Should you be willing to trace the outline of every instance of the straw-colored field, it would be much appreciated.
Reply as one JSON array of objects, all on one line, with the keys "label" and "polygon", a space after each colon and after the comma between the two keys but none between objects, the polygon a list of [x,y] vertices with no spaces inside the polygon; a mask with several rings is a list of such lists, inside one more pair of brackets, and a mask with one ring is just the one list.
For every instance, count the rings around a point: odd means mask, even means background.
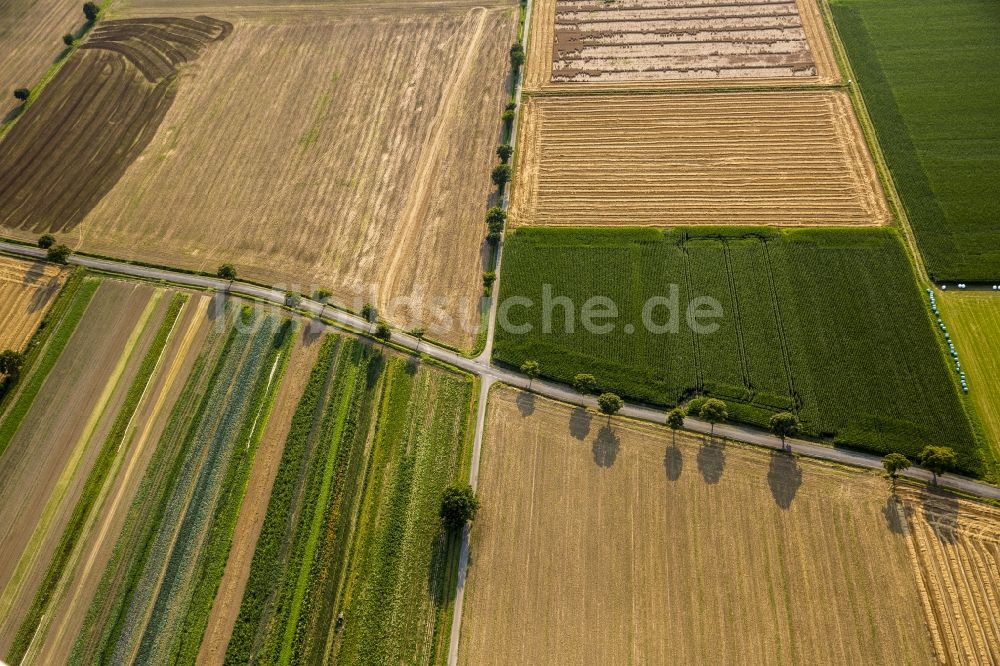
[{"label": "straw-colored field", "polygon": [[[68,243],[101,254],[214,272],[221,263],[234,262],[241,277],[309,292],[319,287],[333,290],[333,303],[357,310],[370,301],[395,325],[427,327],[427,335],[459,347],[471,347],[478,331],[486,227],[482,222],[493,188],[489,178],[499,134],[510,48],[518,15],[512,2],[491,2],[474,7],[458,2],[256,8],[225,3],[184,4],[180,15],[211,10],[213,19],[233,25],[232,33],[203,51],[197,61],[183,65],[172,88],[176,96],[149,144],[83,220],[59,231]],[[10,230],[11,235],[34,238],[30,219]],[[130,21],[142,20],[135,10],[125,8]]]},{"label": "straw-colored field", "polygon": [[784,226],[817,225],[879,225],[889,222],[889,214],[873,165],[846,95],[838,92],[629,95],[531,98],[525,105],[511,217],[515,224],[546,225],[629,225],[762,224]]},{"label": "straw-colored field", "polygon": [[536,0],[530,40],[526,83],[527,89],[576,90],[599,87],[608,89],[664,85],[775,84],[834,82],[841,77],[815,0],[743,0],[739,2],[717,3],[694,0]]},{"label": "straw-colored field", "polygon": [[7,349],[21,351],[31,338],[65,280],[65,271],[52,264],[20,260],[0,255],[0,339],[0,351]]},{"label": "straw-colored field", "polygon": [[[892,499],[886,482],[877,476],[739,445],[680,434],[675,442],[667,429],[623,419],[614,420],[502,387],[492,392],[478,491],[483,507],[472,532],[471,561],[461,642],[462,664],[550,663],[778,663],[927,664],[944,658],[926,625],[936,617],[959,613],[934,628],[935,635],[949,636],[959,627],[979,636],[979,663],[996,663],[996,652],[998,512],[952,501],[941,508],[921,490],[901,490],[901,506]],[[955,543],[935,539],[932,523],[949,507],[962,528]]]}]

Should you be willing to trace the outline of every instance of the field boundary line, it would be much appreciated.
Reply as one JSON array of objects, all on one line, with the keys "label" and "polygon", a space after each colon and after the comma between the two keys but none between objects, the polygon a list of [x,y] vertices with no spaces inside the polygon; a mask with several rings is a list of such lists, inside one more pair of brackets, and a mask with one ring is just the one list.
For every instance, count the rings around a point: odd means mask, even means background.
[{"label": "field boundary line", "polygon": [[[772,261],[766,239],[761,239],[760,243],[762,247],[773,306],[777,317],[777,326],[779,334],[779,342],[781,346],[782,358],[784,363],[790,394],[793,400],[797,402],[794,383],[788,342],[781,310],[780,300],[777,293],[776,282],[774,278]],[[796,404],[796,412],[798,411]]]},{"label": "field boundary line", "polygon": [[741,369],[743,377],[744,387],[749,391],[753,391],[750,375],[748,355],[746,350],[745,335],[743,328],[743,321],[731,258],[729,250],[729,244],[727,240],[722,240],[722,248],[726,266],[727,280],[736,315],[735,324],[736,337],[741,359]]}]

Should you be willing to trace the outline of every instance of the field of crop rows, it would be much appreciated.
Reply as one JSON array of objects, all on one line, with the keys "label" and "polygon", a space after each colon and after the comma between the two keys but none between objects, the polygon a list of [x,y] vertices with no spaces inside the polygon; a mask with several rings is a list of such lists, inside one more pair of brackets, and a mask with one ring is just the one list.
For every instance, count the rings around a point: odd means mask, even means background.
[{"label": "field of crop rows", "polygon": [[[534,307],[511,309],[510,324],[530,323],[534,330],[523,335],[499,322],[494,358],[517,367],[525,359],[539,360],[544,375],[567,382],[578,372],[594,373],[603,387],[653,404],[673,404],[698,390],[730,401],[732,418],[764,426],[773,412],[794,408],[811,432],[877,452],[899,450],[913,456],[924,444],[946,442],[957,449],[964,470],[987,473],[966,415],[899,237],[891,231],[712,229],[691,228],[669,231],[651,230],[519,229],[508,236],[500,301],[517,295],[533,300]],[[587,299],[598,294],[612,298],[620,313],[613,331],[607,334],[589,333],[580,325],[579,310]],[[641,310],[651,296],[670,297],[672,285],[677,289],[679,312],[677,331],[652,332],[643,325]],[[693,298],[710,296],[722,306],[716,333],[696,335],[685,323],[686,309]],[[550,284],[552,296],[568,296],[577,308],[576,327],[567,329],[562,308],[555,308],[548,333],[543,329],[543,287]],[[658,309],[653,323],[667,324],[668,310]]]},{"label": "field of crop rows", "polygon": [[[400,663],[437,663],[446,653],[458,542],[442,536],[437,511],[441,489],[464,473],[471,385],[467,379],[395,356],[386,356],[356,339],[326,337],[292,420],[254,556],[241,607],[226,654],[226,663],[317,662],[329,658],[341,664]],[[345,625],[338,630],[334,619],[343,612]]]},{"label": "field of crop rows", "polygon": [[0,154],[0,226],[33,233],[71,231],[112,187],[152,138],[175,96],[177,67],[194,60],[209,43],[224,38],[232,26],[204,17],[198,20],[179,19],[104,21],[61,69],[28,112],[4,137]]},{"label": "field of crop rows", "polygon": [[876,225],[888,223],[889,214],[870,158],[847,97],[837,92],[686,94],[530,98],[525,104],[516,183],[513,192],[511,219],[516,225],[657,225],[702,224],[833,225]]},{"label": "field of crop rows", "polygon": [[[661,426],[604,416],[503,387],[491,393],[478,491],[483,503],[471,536],[472,562],[465,599],[459,662],[466,665],[624,663],[731,664],[936,664],[904,527],[894,520],[888,483],[879,476],[684,433],[675,436]],[[955,590],[955,599],[974,600],[976,592],[972,586]],[[911,517],[918,526],[925,518],[919,511]]]},{"label": "field of crop rows", "polygon": [[61,289],[66,277],[66,271],[55,265],[41,262],[31,262],[0,255],[0,322],[4,323],[0,331],[0,351],[9,349],[23,351]]},{"label": "field of crop rows", "polygon": [[1000,173],[1000,111],[995,92],[1000,86],[1000,26],[996,3],[989,0],[949,0],[942,4],[911,0],[834,0],[831,9],[885,157],[915,233],[927,270],[936,281],[1000,281]]}]

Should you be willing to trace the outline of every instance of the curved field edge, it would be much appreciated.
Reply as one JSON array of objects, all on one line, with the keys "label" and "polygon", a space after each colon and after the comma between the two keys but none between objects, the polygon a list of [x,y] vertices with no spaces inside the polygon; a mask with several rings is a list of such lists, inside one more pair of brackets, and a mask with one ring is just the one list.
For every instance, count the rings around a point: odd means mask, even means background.
[{"label": "curved field edge", "polygon": [[180,312],[187,299],[186,294],[176,294],[172,299],[151,345],[144,357],[116,419],[89,474],[69,522],[66,526],[43,581],[7,655],[7,659],[14,664],[19,663],[28,649],[42,616],[46,613],[51,595],[63,574],[65,566],[81,535],[81,531],[106,481],[115,459],[123,444],[126,431],[135,414],[141,398],[161,360],[161,355]]},{"label": "curved field edge", "polygon": [[[990,476],[991,472],[958,392],[956,376],[945,367],[942,344],[933,330],[926,300],[916,286],[913,269],[896,230],[836,230],[721,227],[706,228],[601,230],[589,228],[519,229],[508,235],[500,299],[513,307],[501,310],[494,359],[517,368],[524,360],[538,360],[544,375],[568,384],[578,372],[596,375],[601,388],[653,405],[674,405],[700,393],[717,396],[729,402],[730,419],[764,427],[776,411],[797,411],[808,434],[877,453],[899,450],[914,458],[926,442],[954,446],[964,472]],[[609,297],[621,311],[611,318],[592,320],[602,326],[612,321],[611,331],[587,332],[575,312],[594,296]],[[688,308],[703,296],[711,296],[721,309],[717,330],[696,335],[685,323]],[[675,330],[647,328],[639,319],[640,309],[655,297],[677,302]],[[669,310],[658,308],[652,322],[662,326]],[[570,331],[565,322],[567,299],[576,327]],[[519,307],[513,297],[527,298],[532,305]]]},{"label": "curved field edge", "polygon": [[[81,276],[70,278],[48,318],[58,317],[58,324],[42,345],[37,346],[37,355],[29,351],[25,364],[27,376],[19,382],[19,389],[13,395],[13,399],[0,423],[0,456],[5,451],[31,406],[34,400],[83,316],[100,283],[98,279],[85,279]],[[66,306],[62,305],[65,298]]]}]

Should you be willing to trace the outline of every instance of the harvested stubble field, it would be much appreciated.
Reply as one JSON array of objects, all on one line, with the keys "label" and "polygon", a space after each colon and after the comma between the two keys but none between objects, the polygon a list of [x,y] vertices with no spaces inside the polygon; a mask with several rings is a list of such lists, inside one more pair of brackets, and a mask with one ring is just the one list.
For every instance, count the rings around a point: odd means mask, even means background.
[{"label": "harvested stubble field", "polygon": [[514,225],[633,225],[762,224],[782,226],[817,225],[880,225],[889,222],[889,212],[869,154],[847,96],[839,92],[677,94],[529,98],[524,107],[511,216]]},{"label": "harvested stubble field", "polygon": [[[429,336],[457,346],[471,347],[478,331],[485,229],[482,219],[491,195],[490,171],[499,134],[510,45],[518,16],[512,5],[470,8],[460,2],[407,5],[310,7],[263,12],[239,8],[218,14],[232,21],[234,32],[184,69],[171,88],[177,95],[153,139],[106,197],[65,239],[97,253],[211,271],[224,262],[234,262],[241,276],[264,282],[333,290],[333,303],[355,309],[370,301],[394,324],[426,326]],[[20,224],[12,233],[26,238],[39,221]]]},{"label": "harvested stubble field", "polygon": [[50,263],[24,261],[0,255],[0,347],[0,351],[7,349],[22,351],[36,330],[65,281],[66,271]]},{"label": "harvested stubble field", "polygon": [[729,3],[705,2],[701,0],[540,0],[535,4],[526,77],[526,88],[579,90],[582,83],[616,87],[684,82],[781,83],[792,79],[805,82],[831,82],[839,80],[839,71],[815,0],[747,0]]},{"label": "harvested stubble field", "polygon": [[[939,651],[927,626],[944,635],[965,623],[964,636],[979,635],[979,659],[997,649],[995,615],[998,514],[977,505],[950,503],[952,518],[967,526],[953,545],[933,537],[940,514],[924,492],[901,493],[902,508],[892,499],[887,483],[876,476],[790,456],[684,434],[674,437],[663,427],[601,416],[502,387],[491,395],[479,488],[483,506],[473,530],[460,659],[465,664],[550,663],[813,663],[902,664],[942,662],[955,653]],[[937,618],[960,609],[960,616]]]},{"label": "harvested stubble field", "polygon": [[71,231],[112,187],[150,141],[175,97],[178,67],[193,60],[210,43],[224,38],[232,26],[206,17],[195,19],[145,19],[102,22],[56,75],[29,110],[0,142],[0,226],[21,232],[23,238],[45,232]]},{"label": "harvested stubble field", "polygon": [[[377,350],[353,338],[326,336],[291,420],[243,591],[242,603],[225,654],[225,663],[441,663],[447,651],[459,540],[442,535],[437,511],[444,486],[467,475],[470,416],[471,382],[467,377]],[[346,624],[337,630],[334,618],[343,611]]]},{"label": "harvested stubble field", "polygon": [[0,0],[0,124],[19,103],[11,96],[14,90],[21,87],[32,88],[42,77],[65,47],[61,40],[63,34],[74,32],[84,23],[79,0]]}]

